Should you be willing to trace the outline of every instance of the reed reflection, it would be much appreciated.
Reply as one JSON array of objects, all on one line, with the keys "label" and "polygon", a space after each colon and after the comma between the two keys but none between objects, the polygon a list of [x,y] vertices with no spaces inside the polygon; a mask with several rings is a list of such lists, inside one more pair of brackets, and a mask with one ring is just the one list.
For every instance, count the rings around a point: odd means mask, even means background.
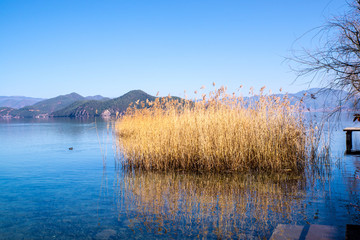
[{"label": "reed reflection", "polygon": [[179,233],[189,237],[236,238],[269,237],[277,223],[296,223],[298,215],[302,215],[302,208],[300,202],[305,194],[303,176],[275,175],[270,176],[230,174],[226,175],[218,174],[208,174],[204,175],[185,173],[170,173],[127,171],[119,171],[116,196],[119,209],[124,206],[129,219],[129,227],[136,231],[144,231],[161,234],[177,235]]}]

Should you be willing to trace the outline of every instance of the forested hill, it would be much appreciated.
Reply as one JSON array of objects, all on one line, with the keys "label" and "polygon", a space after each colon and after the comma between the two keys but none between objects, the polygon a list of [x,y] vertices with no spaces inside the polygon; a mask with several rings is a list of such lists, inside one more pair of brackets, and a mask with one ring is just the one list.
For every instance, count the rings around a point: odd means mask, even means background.
[{"label": "forested hill", "polygon": [[125,111],[129,105],[129,104],[138,100],[141,101],[145,101],[147,100],[151,101],[155,100],[155,97],[148,94],[140,90],[133,90],[120,97],[112,99],[105,101],[94,101],[96,100],[88,101],[82,101],[76,102],[63,109],[56,111],[51,114],[54,117],[87,117],[115,115],[116,112],[120,113]]},{"label": "forested hill", "polygon": [[[73,103],[80,101],[85,101],[89,98],[94,98],[92,97],[84,97],[76,93],[71,93],[66,95],[62,95],[52,98],[41,101],[29,106],[26,106],[19,109],[12,108],[0,106],[0,117],[11,118],[24,118],[43,117],[47,117],[53,112],[57,111],[66,107]],[[97,99],[104,99],[103,97],[99,96],[93,96]]]}]

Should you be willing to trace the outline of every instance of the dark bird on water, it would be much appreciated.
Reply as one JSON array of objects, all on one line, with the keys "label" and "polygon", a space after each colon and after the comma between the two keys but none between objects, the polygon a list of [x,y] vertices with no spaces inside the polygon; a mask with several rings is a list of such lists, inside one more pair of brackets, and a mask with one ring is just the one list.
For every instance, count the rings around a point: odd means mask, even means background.
[{"label": "dark bird on water", "polygon": [[70,147],[69,150],[73,150],[73,147]]}]

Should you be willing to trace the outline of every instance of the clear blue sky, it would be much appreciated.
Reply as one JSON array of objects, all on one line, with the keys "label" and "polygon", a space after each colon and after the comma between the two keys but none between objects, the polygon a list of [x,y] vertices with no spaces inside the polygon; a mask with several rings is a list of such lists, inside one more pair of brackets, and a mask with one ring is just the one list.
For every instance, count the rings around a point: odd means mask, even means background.
[{"label": "clear blue sky", "polygon": [[72,92],[76,92],[85,96],[99,94],[110,97],[117,97],[133,89],[141,89],[154,95],[160,90],[160,95],[170,94],[184,97],[183,91],[192,92],[204,85],[209,89],[213,81],[218,85],[226,85],[231,92],[242,84],[248,89],[252,86],[257,89],[264,85],[276,92],[280,87],[289,92],[296,92],[309,87],[302,81],[294,82],[295,75],[283,60],[289,53],[295,40],[305,32],[322,24],[330,17],[346,10],[346,2],[339,0],[217,0],[126,0],[77,1],[57,0],[32,1],[0,0],[0,96],[10,96],[17,95],[48,98]]}]

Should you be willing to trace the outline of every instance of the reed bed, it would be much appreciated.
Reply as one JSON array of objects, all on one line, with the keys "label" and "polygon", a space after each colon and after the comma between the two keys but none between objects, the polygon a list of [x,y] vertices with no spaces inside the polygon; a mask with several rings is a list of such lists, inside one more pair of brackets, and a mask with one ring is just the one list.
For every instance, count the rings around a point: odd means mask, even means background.
[{"label": "reed bed", "polygon": [[264,87],[258,95],[253,94],[253,98],[245,98],[236,94],[226,94],[226,87],[222,87],[202,96],[202,100],[195,101],[170,97],[156,98],[156,101],[137,102],[130,106],[125,113],[117,120],[115,127],[117,135],[118,145],[124,155],[124,166],[148,170],[176,170],[206,172],[231,172],[257,170],[275,172],[287,171],[298,172],[303,170],[310,152],[308,148],[313,148],[314,137],[314,131],[305,125],[305,118],[300,103],[294,104],[286,97],[264,94]]}]

